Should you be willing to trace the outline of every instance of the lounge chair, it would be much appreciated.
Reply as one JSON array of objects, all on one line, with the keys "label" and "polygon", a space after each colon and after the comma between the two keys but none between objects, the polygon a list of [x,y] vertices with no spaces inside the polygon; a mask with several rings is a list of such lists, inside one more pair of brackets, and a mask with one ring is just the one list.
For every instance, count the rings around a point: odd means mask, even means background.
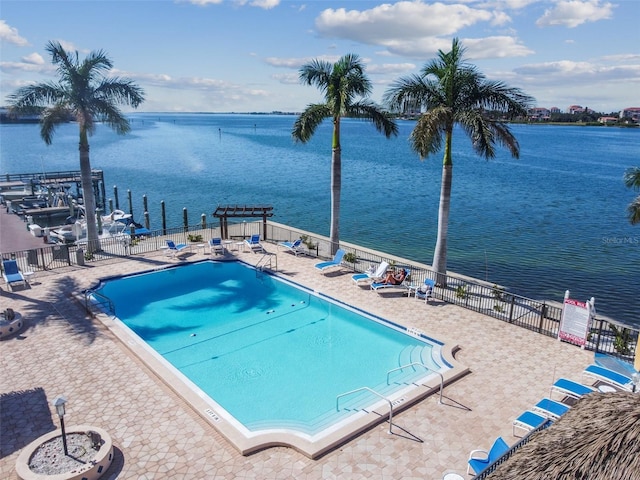
[{"label": "lounge chair", "polygon": [[550,392],[550,396],[554,392],[570,397],[574,399],[579,399],[583,396],[590,393],[596,391],[591,387],[586,386],[570,380],[563,378],[559,378],[552,386]]},{"label": "lounge chair", "polygon": [[352,275],[352,280],[358,285],[362,283],[368,283],[376,279],[383,278],[386,272],[389,265],[386,261],[382,261],[377,268],[373,271],[365,272]]},{"label": "lounge chair", "polygon": [[266,252],[264,248],[260,242],[260,234],[253,234],[249,239],[245,239],[244,241],[245,247],[249,247],[250,250],[254,253],[258,250],[262,252]]},{"label": "lounge chair", "polygon": [[174,241],[170,240],[166,240],[167,245],[168,249],[168,253],[173,257],[180,255],[183,250],[186,249],[188,245],[183,243],[179,244],[176,245]]},{"label": "lounge chair", "polygon": [[211,238],[209,241],[209,245],[210,253],[219,253],[224,254],[225,252],[224,246],[223,246],[221,238]]},{"label": "lounge chair", "polygon": [[583,372],[583,376],[591,379],[594,381],[599,381],[610,385],[622,390],[628,391],[632,391],[633,384],[631,378],[614,371],[598,365],[592,364],[587,367]]},{"label": "lounge chair", "polygon": [[429,299],[433,298],[433,294],[435,286],[435,281],[431,279],[424,279],[424,285],[419,287],[415,291],[415,298],[425,299],[425,303],[429,303]]},{"label": "lounge chair", "polygon": [[537,404],[533,406],[532,411],[545,417],[551,419],[555,420],[559,418],[563,415],[570,409],[569,405],[544,397],[546,398],[541,399]]},{"label": "lounge chair", "polygon": [[3,277],[9,288],[13,291],[13,286],[17,283],[21,283],[25,288],[27,283],[25,278],[19,270],[16,260],[3,260],[2,265],[2,273]]},{"label": "lounge chair", "polygon": [[299,238],[293,242],[286,241],[280,242],[279,241],[278,246],[281,246],[292,253],[296,256],[300,253],[302,252],[302,240],[303,239]]},{"label": "lounge chair", "polygon": [[322,262],[315,264],[315,268],[319,270],[324,273],[328,270],[332,268],[339,267],[342,265],[342,261],[344,256],[346,252],[342,249],[338,249],[334,256],[333,260]]},{"label": "lounge chair", "polygon": [[471,474],[471,469],[477,476],[489,467],[502,456],[509,451],[510,448],[501,436],[494,441],[494,443],[489,451],[478,449],[470,452],[468,461],[467,474]]},{"label": "lounge chair", "polygon": [[393,283],[379,282],[373,282],[371,285],[371,289],[378,292],[381,290],[388,288],[395,288],[408,289],[409,287],[408,281],[410,273],[410,269],[404,268],[404,276],[403,281],[399,283],[391,282]]},{"label": "lounge chair", "polygon": [[532,412],[527,410],[514,420],[512,428],[513,430],[513,435],[516,436],[516,428],[522,429],[528,432],[534,430],[544,424],[546,422],[551,420],[537,413]]}]

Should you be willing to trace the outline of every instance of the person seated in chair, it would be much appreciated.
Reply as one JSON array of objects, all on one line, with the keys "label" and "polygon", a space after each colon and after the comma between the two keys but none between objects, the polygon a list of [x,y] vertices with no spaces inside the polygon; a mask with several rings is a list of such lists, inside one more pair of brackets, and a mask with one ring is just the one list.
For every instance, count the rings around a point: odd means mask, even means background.
[{"label": "person seated in chair", "polygon": [[406,276],[406,271],[405,269],[401,269],[398,273],[390,272],[387,274],[383,281],[383,283],[395,285],[400,285],[404,280]]}]

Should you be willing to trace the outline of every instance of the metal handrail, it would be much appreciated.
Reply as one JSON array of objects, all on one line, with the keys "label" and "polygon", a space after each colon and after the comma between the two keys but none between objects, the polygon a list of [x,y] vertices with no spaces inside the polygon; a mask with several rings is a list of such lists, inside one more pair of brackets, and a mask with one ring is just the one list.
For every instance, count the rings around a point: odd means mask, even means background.
[{"label": "metal handrail", "polygon": [[389,377],[391,373],[401,370],[408,367],[415,366],[421,366],[428,370],[428,371],[432,371],[440,376],[440,388],[439,399],[438,404],[442,404],[444,380],[442,373],[438,371],[434,370],[420,362],[412,362],[414,363],[407,364],[393,369],[387,372],[387,385],[389,385]]},{"label": "metal handrail", "polygon": [[389,429],[388,433],[391,434],[392,432],[392,422],[393,406],[391,400],[377,392],[368,387],[360,387],[360,388],[350,391],[341,394],[336,397],[336,411],[339,411],[339,399],[344,396],[348,395],[364,390],[368,391],[388,402],[390,407],[389,414]]},{"label": "metal handrail", "polygon": [[271,253],[267,252],[268,253],[264,253],[262,257],[256,262],[255,267],[258,270],[264,270],[264,269],[267,265],[267,261],[268,259],[269,268],[272,269],[272,257],[276,257],[276,271],[277,269],[277,256]]},{"label": "metal handrail", "polygon": [[104,301],[96,302],[100,305],[106,304],[108,308],[109,313],[114,316],[116,316],[115,307],[111,299],[102,294],[99,293],[94,290],[87,290],[84,295],[85,297],[85,309],[90,312],[90,304],[89,297],[92,295],[99,298]]}]

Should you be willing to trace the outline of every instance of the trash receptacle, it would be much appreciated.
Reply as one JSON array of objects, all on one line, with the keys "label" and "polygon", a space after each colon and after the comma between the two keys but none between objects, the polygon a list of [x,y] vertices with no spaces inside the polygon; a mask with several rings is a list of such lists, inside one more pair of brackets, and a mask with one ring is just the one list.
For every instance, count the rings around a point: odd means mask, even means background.
[{"label": "trash receptacle", "polygon": [[46,245],[49,241],[50,230],[49,227],[45,227],[43,231],[43,240]]},{"label": "trash receptacle", "polygon": [[84,266],[85,264],[84,249],[80,248],[78,248],[76,252],[76,257],[77,265],[80,266]]}]

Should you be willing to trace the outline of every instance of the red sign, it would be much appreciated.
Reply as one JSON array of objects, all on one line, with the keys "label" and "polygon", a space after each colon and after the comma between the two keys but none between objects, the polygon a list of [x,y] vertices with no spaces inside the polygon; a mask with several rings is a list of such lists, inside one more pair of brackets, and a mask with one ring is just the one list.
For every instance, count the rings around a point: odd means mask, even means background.
[{"label": "red sign", "polygon": [[589,302],[582,302],[577,300],[566,298],[564,302],[564,306],[558,335],[560,339],[576,345],[585,346],[587,338],[591,325],[591,306]]}]

